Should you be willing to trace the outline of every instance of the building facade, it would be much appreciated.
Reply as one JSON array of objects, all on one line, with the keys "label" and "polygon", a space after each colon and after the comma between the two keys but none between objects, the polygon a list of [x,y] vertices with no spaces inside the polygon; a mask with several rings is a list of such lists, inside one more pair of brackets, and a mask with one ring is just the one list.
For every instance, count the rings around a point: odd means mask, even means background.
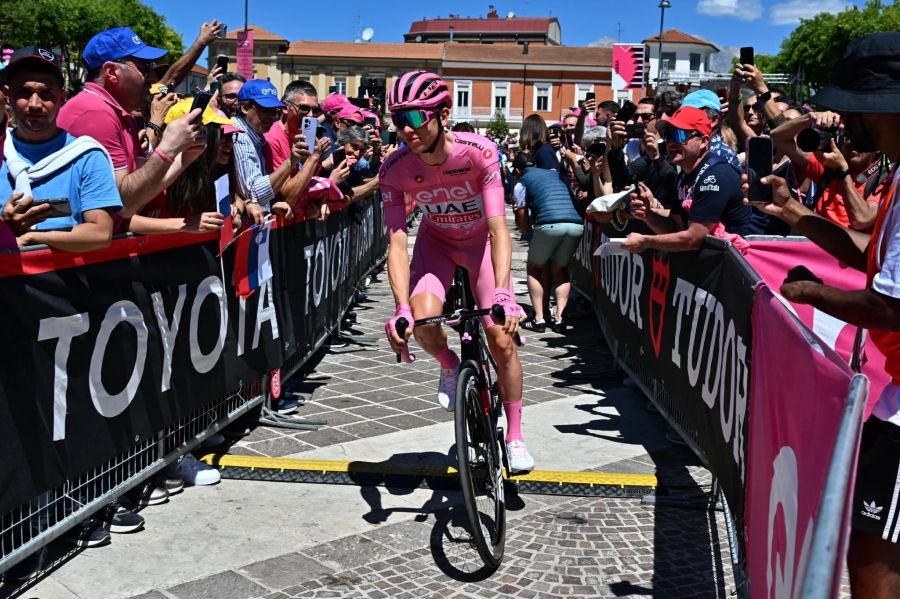
[{"label": "building facade", "polygon": [[659,79],[659,84],[697,86],[704,80],[711,78],[710,61],[712,54],[719,52],[719,48],[710,42],[671,28],[662,34],[662,77],[659,78],[660,36],[656,35],[643,40],[649,49],[649,82],[656,85]]},{"label": "building facade", "polygon": [[[395,78],[408,70],[425,69],[441,74],[451,87],[454,99],[453,121],[470,121],[477,129],[483,129],[498,109],[502,112],[512,130],[518,129],[524,117],[536,112],[548,122],[555,122],[584,99],[587,93],[593,92],[598,102],[613,98],[611,83],[611,48],[577,47],[524,43],[520,44],[412,43],[366,43],[299,41],[291,43],[271,32],[252,25],[254,33],[254,68],[256,77],[270,80],[279,90],[295,79],[308,79],[316,86],[322,99],[334,90],[349,96],[358,95],[362,77],[385,77],[388,89]],[[211,67],[220,53],[229,57],[229,71],[236,68],[236,32],[232,31],[225,38],[210,45],[209,58]]]}]

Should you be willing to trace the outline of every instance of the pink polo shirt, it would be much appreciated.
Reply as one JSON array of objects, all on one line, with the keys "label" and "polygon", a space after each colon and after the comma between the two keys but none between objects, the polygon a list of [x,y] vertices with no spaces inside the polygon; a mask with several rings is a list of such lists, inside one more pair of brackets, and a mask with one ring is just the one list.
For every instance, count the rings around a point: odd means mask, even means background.
[{"label": "pink polo shirt", "polygon": [[292,144],[284,127],[280,121],[276,121],[272,126],[265,134],[264,136],[271,149],[272,159],[271,172],[279,166],[290,157]]},{"label": "pink polo shirt", "polygon": [[115,99],[106,89],[92,82],[87,82],[83,90],[63,105],[57,119],[57,124],[74,136],[90,136],[106,148],[110,155],[115,170],[125,168],[129,173],[135,171],[145,159],[138,136],[139,129],[135,120]]}]

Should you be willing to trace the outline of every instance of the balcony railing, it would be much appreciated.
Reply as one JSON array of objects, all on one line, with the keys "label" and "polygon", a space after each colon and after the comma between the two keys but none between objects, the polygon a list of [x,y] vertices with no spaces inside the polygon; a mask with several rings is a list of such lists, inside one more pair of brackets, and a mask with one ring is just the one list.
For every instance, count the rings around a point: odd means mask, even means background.
[{"label": "balcony railing", "polygon": [[[494,114],[496,109],[489,106],[482,106],[464,107],[458,106],[453,108],[452,118],[455,120],[468,120],[472,119],[485,120],[490,120]],[[508,108],[503,112],[506,120],[522,120],[524,111],[520,108]]]},{"label": "balcony railing", "polygon": [[[661,75],[661,82],[672,84],[681,84],[700,85],[706,81],[725,80],[731,80],[731,73],[724,73],[693,71],[670,71],[663,69]],[[783,85],[793,83],[794,79],[793,75],[786,73],[765,73],[764,78],[767,83]]]}]

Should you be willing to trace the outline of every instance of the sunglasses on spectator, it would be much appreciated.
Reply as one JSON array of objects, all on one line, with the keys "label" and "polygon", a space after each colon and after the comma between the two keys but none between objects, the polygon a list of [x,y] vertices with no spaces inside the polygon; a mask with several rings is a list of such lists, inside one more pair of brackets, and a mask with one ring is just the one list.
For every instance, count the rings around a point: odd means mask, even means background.
[{"label": "sunglasses on spectator", "polygon": [[391,114],[392,121],[398,130],[408,126],[413,129],[417,129],[426,125],[437,113],[436,111],[420,110],[412,110],[408,111],[398,111]]},{"label": "sunglasses on spectator", "polygon": [[666,127],[664,134],[664,138],[667,143],[684,144],[692,137],[703,137],[698,131],[680,129],[672,127]]},{"label": "sunglasses on spectator", "polygon": [[756,112],[761,112],[763,108],[763,103],[759,102],[756,102],[752,104],[745,104],[744,107],[745,112],[749,112],[751,109]]},{"label": "sunglasses on spectator", "polygon": [[656,115],[652,113],[641,113],[635,114],[635,118],[643,121],[648,122],[655,119]]},{"label": "sunglasses on spectator", "polygon": [[288,105],[288,106],[292,107],[300,112],[304,112],[307,113],[313,110],[314,106],[308,104],[302,103],[298,104],[287,100],[282,100],[284,104]]},{"label": "sunglasses on spectator", "polygon": [[154,62],[146,62],[140,63],[128,60],[123,60],[121,61],[117,61],[118,64],[125,66],[131,66],[137,71],[144,77],[146,78],[156,66]]}]

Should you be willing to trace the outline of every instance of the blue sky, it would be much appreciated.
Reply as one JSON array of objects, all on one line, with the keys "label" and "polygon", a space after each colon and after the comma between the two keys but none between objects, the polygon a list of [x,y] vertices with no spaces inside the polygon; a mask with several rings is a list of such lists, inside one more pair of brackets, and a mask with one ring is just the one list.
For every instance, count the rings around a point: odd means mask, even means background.
[{"label": "blue sky", "polygon": [[[372,10],[378,3],[346,0],[338,5],[277,2],[273,0],[249,0],[249,22],[273,31],[292,41],[303,39],[318,40],[353,41],[365,26],[375,29],[374,42],[403,42],[402,37],[414,20],[447,16],[451,12],[464,16],[484,16],[491,1],[502,16],[512,11],[518,16],[556,16],[560,21],[564,45],[586,45],[599,40],[617,41],[621,24],[621,42],[638,42],[658,32],[660,11],[657,0],[636,0],[591,2],[522,0],[508,2],[503,0],[455,0],[438,7],[427,2],[392,0],[379,10]],[[796,26],[800,17],[809,17],[819,12],[838,12],[846,5],[864,3],[845,0],[671,0],[672,7],[665,12],[665,28],[674,28],[706,38],[721,46],[755,46],[758,53],[776,53],[780,43]],[[181,33],[187,46],[196,36],[200,23],[215,16],[233,29],[242,28],[244,20],[244,3],[239,0],[222,1],[210,4],[180,0],[143,0],[164,16],[172,27]]]}]

